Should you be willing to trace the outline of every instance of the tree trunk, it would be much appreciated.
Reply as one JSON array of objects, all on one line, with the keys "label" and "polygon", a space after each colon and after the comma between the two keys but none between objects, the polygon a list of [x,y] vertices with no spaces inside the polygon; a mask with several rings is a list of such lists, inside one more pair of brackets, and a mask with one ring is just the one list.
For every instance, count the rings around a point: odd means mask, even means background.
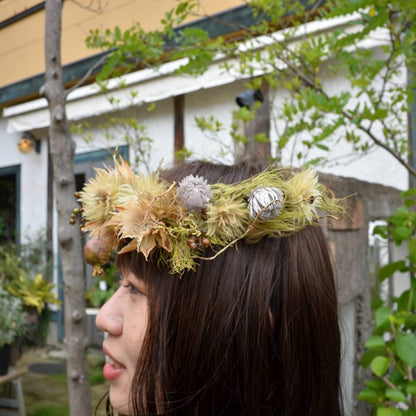
[{"label": "tree trunk", "polygon": [[87,336],[84,292],[85,288],[79,227],[70,225],[69,221],[75,202],[74,198],[75,186],[74,173],[73,169],[75,145],[72,139],[66,113],[66,99],[63,81],[60,49],[61,41],[61,23],[63,0],[46,0],[45,7],[46,14],[45,33],[45,56],[46,60],[45,77],[45,84],[40,92],[48,99],[50,114],[50,125],[49,132],[58,219],[58,237],[61,251],[64,291],[64,299],[65,343],[67,351],[67,372],[70,412],[70,416],[89,416],[91,412],[91,403],[89,385],[87,358]]}]

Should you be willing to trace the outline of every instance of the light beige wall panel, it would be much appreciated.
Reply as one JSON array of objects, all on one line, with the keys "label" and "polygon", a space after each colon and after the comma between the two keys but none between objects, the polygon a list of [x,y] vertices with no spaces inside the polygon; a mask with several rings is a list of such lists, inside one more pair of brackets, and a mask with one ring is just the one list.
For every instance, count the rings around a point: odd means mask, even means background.
[{"label": "light beige wall panel", "polygon": [[44,71],[44,16],[42,12],[38,12],[28,17],[21,21],[12,24],[0,30],[0,64],[2,68],[0,72],[0,86],[6,85],[16,81]]},{"label": "light beige wall panel", "polygon": [[[145,29],[151,29],[159,26],[165,12],[175,5],[175,0],[96,0],[92,2],[92,9],[81,7],[75,3],[68,0],[64,3],[62,29],[62,61],[64,65],[82,59],[100,52],[100,50],[91,50],[86,47],[85,40],[90,30],[98,28],[103,30],[107,28],[113,29],[116,25],[125,30],[139,20]],[[40,11],[8,26],[0,30],[0,64],[3,69],[0,73],[0,87],[5,86],[37,74],[44,72],[44,27],[45,11]],[[243,0],[204,0],[193,19],[198,18],[243,4]],[[27,8],[39,3],[39,1],[21,0],[2,0],[0,12],[9,13],[20,12]],[[90,0],[79,0],[79,4],[91,4]],[[94,9],[99,3],[103,8],[98,12]],[[5,20],[1,16],[0,21]]]},{"label": "light beige wall panel", "polygon": [[4,0],[0,2],[0,21],[5,20],[34,6],[42,2],[38,0]]}]

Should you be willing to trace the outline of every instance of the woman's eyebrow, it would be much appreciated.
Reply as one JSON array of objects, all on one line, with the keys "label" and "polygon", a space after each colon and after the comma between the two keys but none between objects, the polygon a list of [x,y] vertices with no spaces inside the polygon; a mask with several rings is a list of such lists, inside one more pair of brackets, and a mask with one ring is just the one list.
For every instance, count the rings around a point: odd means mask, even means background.
[{"label": "woman's eyebrow", "polygon": [[146,284],[144,280],[140,277],[139,277],[133,273],[128,273],[125,277],[126,279],[130,279],[131,283],[135,283],[137,285],[143,286],[145,289],[146,285]]}]

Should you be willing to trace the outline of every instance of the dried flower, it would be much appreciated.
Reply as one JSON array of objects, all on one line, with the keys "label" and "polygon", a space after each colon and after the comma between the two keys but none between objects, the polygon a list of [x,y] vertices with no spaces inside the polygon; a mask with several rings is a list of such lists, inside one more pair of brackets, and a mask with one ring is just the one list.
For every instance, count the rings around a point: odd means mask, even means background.
[{"label": "dried flower", "polygon": [[212,196],[209,186],[207,182],[203,177],[191,175],[188,175],[181,180],[177,189],[179,197],[187,210],[201,210],[205,209]]},{"label": "dried flower", "polygon": [[259,218],[263,220],[270,220],[276,218],[280,214],[283,204],[284,200],[284,196],[283,192],[279,189],[274,187],[262,187],[258,187],[252,191],[248,202],[249,206],[249,210],[251,218],[256,218],[259,214]]},{"label": "dried flower", "polygon": [[227,241],[233,240],[244,233],[249,224],[247,213],[247,204],[243,201],[235,201],[231,199],[220,198],[214,202],[216,203],[208,205],[207,216],[208,216],[207,223],[207,235],[212,236],[218,235],[221,238]]},{"label": "dried flower", "polygon": [[108,167],[104,169],[99,168],[95,168],[96,172],[96,177],[91,179],[84,187],[78,196],[84,210],[83,217],[88,221],[94,223],[104,222],[115,208],[119,194],[120,185],[134,181],[135,177],[128,165],[122,158],[120,161],[114,160],[115,165],[114,170]]},{"label": "dried flower", "polygon": [[119,254],[135,251],[142,253],[146,260],[152,252],[157,249],[158,261],[169,266],[171,272],[181,274],[186,270],[194,270],[198,264],[194,260],[203,255],[204,248],[210,246],[218,253],[212,259],[240,239],[255,243],[265,236],[283,235],[299,230],[314,221],[317,209],[335,216],[342,216],[343,210],[339,201],[318,182],[316,173],[309,169],[299,172],[292,170],[271,168],[240,182],[232,184],[217,183],[209,185],[203,177],[190,175],[182,179],[177,187],[161,178],[156,174],[137,176],[130,169],[127,162],[114,160],[114,169],[97,169],[97,176],[90,180],[78,196],[83,208],[78,209],[84,222],[81,229],[109,243],[104,249],[99,251],[96,272],[106,260],[111,251],[118,249]]}]

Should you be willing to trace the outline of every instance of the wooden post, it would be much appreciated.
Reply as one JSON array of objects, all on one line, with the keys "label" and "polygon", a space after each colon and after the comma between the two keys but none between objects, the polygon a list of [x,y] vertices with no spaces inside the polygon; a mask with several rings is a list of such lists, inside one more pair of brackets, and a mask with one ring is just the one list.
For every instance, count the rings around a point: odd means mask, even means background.
[{"label": "wooden post", "polygon": [[185,95],[174,96],[174,150],[175,154],[174,158],[176,164],[181,159],[177,156],[177,152],[183,149],[184,145],[184,111]]}]

